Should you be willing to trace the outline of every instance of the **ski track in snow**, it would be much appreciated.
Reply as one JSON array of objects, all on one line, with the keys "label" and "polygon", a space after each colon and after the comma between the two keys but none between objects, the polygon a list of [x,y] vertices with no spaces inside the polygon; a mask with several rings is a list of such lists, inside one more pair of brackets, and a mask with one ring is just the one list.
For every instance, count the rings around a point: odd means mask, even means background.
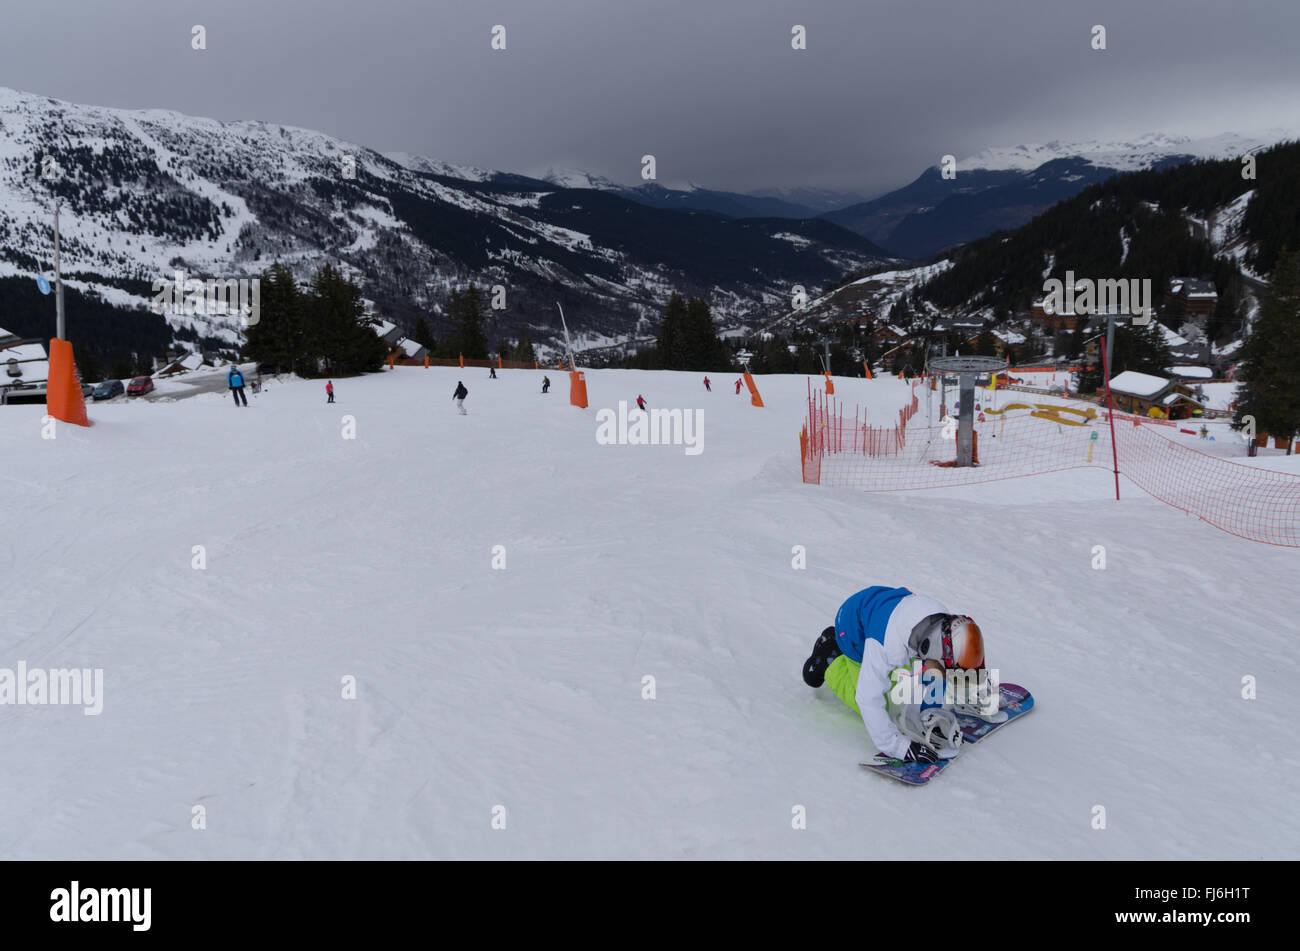
[{"label": "ski track in snow", "polygon": [[[700,374],[587,371],[591,410],[568,407],[561,372],[543,397],[539,372],[405,368],[335,383],[339,402],[326,406],[320,380],[271,386],[239,411],[215,392],[173,402],[91,404],[95,427],[40,439],[42,406],[0,409],[0,450],[6,460],[6,591],[0,666],[103,667],[104,713],[54,706],[0,706],[9,755],[23,778],[0,789],[0,853],[13,858],[357,858],[646,857],[1281,858],[1296,854],[1300,822],[1288,799],[1299,759],[1279,735],[1296,677],[1297,552],[1244,542],[1146,497],[1127,482],[1116,504],[1109,472],[1082,470],[947,490],[869,494],[801,484],[796,451],[807,377],[757,377],[767,408],[753,409],[722,374],[705,394]],[[967,753],[931,787],[914,790],[864,774],[858,765],[873,749],[860,721],[826,690],[808,690],[798,672],[813,640],[849,593],[875,583],[905,585],[979,618],[1001,676],[1035,692],[1035,713]],[[640,394],[654,407],[704,408],[704,448],[597,445],[595,411]],[[837,379],[838,396],[888,419],[910,394],[905,383]],[[461,418],[449,398],[458,378],[471,390]],[[1244,675],[1259,677],[1259,699],[1240,699]],[[1107,570],[1090,568],[1095,544],[1107,546]],[[807,546],[807,569],[792,568],[792,545]],[[1091,829],[1093,806],[1107,807],[1107,829]],[[189,827],[195,804],[206,807],[206,830]],[[206,546],[207,569],[192,569],[193,545]],[[790,827],[795,805],[807,808],[808,829]],[[357,700],[342,700],[343,677],[357,678]],[[505,546],[506,570],[492,570],[493,545]],[[506,807],[507,829],[491,828],[495,806]],[[341,438],[344,415],[355,417],[356,439]],[[655,677],[655,700],[642,699],[642,677]]]}]

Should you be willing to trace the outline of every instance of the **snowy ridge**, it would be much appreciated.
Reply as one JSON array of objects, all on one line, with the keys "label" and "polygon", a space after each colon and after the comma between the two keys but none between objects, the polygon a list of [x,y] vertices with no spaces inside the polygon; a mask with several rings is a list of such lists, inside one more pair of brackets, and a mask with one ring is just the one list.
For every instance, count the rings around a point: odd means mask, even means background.
[{"label": "snowy ridge", "polygon": [[988,148],[957,162],[958,171],[975,169],[1032,171],[1048,161],[1082,156],[1093,165],[1123,171],[1134,171],[1149,168],[1164,159],[1180,155],[1190,155],[1197,158],[1218,159],[1239,156],[1265,146],[1297,137],[1296,132],[1273,128],[1257,135],[1226,133],[1211,137],[1196,138],[1158,133],[1149,133],[1127,142],[1085,141],[1070,142],[1057,140],[1047,143]]},{"label": "snowy ridge", "polygon": [[[849,233],[800,236],[793,220],[781,239],[760,228],[745,230],[718,219],[697,225],[686,215],[649,235],[625,237],[638,211],[547,202],[554,189],[516,176],[399,153],[387,155],[310,130],[257,121],[225,122],[154,109],[128,110],[72,104],[0,88],[0,274],[31,275],[52,261],[49,191],[39,174],[47,155],[56,161],[65,273],[84,275],[85,290],[118,306],[145,310],[153,300],[144,288],[181,270],[191,278],[249,278],[278,259],[302,282],[328,261],[363,279],[362,296],[409,328],[416,314],[428,314],[436,325],[447,289],[470,282],[509,285],[512,297],[496,331],[507,334],[529,325],[538,343],[559,332],[551,315],[555,299],[562,299],[578,325],[599,341],[637,333],[644,315],[660,310],[673,290],[710,297],[721,326],[736,327],[796,273],[810,286],[881,259],[879,252]],[[174,329],[194,330],[207,342],[228,346],[238,341],[238,327],[224,318],[165,316]],[[770,261],[769,274],[735,264],[745,256],[719,253],[732,241]],[[581,173],[553,172],[566,187],[618,189],[607,180]],[[683,257],[681,245],[695,239],[696,253]],[[33,194],[33,184],[46,195],[44,205]]]}]

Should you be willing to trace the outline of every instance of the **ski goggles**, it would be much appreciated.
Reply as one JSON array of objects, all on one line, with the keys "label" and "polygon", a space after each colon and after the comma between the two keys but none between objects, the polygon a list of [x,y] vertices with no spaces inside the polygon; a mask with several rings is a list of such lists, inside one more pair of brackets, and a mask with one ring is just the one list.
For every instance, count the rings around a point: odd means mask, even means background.
[{"label": "ski goggles", "polygon": [[[941,625],[941,647],[943,664],[947,668],[982,669],[985,663],[982,633],[979,627],[968,615],[954,615],[944,619]],[[964,630],[965,636],[959,638],[961,645],[959,654],[954,648],[954,628],[960,633]]]}]

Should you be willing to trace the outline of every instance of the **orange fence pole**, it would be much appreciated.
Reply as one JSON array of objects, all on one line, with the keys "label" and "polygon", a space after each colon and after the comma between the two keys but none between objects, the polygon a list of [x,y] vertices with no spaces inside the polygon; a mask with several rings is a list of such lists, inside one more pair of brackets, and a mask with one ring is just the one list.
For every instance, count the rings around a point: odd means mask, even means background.
[{"label": "orange fence pole", "polygon": [[744,380],[751,395],[751,404],[756,407],[763,407],[764,404],[751,375],[747,370],[743,375]]},{"label": "orange fence pole", "polygon": [[574,370],[570,372],[570,401],[571,405],[584,409],[588,407],[587,389],[583,372]]},{"label": "orange fence pole", "polygon": [[81,387],[77,380],[72,346],[69,341],[52,337],[50,342],[47,378],[47,414],[57,420],[83,426],[89,426]]}]

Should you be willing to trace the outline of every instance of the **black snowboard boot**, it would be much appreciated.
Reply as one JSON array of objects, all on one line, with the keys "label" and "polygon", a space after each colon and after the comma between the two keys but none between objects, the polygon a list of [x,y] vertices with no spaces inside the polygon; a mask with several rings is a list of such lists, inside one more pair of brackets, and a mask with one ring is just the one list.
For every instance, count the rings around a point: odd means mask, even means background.
[{"label": "black snowboard boot", "polygon": [[828,627],[820,635],[814,645],[812,653],[803,666],[803,678],[810,687],[818,688],[824,684],[825,672],[827,667],[841,652],[837,645],[834,627]]}]

